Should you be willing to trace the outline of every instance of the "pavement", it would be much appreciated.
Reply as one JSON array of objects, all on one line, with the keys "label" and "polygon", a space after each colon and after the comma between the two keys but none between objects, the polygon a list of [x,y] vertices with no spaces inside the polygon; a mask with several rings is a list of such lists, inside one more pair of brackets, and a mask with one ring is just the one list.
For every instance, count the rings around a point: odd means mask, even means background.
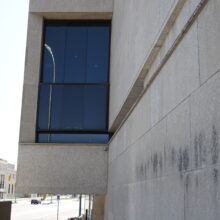
[{"label": "pavement", "polygon": [[[58,205],[56,200],[54,200],[52,204],[48,204],[42,205],[44,204],[32,205],[30,203],[30,199],[26,199],[22,200],[18,200],[17,203],[12,204],[12,209],[11,220],[57,220],[57,213]],[[58,220],[66,220],[71,217],[75,217],[78,215],[79,207],[78,199],[68,199],[66,200],[60,200],[59,203],[59,213]]]}]

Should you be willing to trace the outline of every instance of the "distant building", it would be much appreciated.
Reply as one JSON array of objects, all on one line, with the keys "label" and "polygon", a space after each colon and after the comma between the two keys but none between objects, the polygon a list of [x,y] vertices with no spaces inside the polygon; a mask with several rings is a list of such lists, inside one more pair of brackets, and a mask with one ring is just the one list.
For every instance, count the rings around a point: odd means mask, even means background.
[{"label": "distant building", "polygon": [[6,160],[0,159],[0,199],[3,199],[8,198],[14,196],[16,180],[16,176],[15,165],[8,163]]}]

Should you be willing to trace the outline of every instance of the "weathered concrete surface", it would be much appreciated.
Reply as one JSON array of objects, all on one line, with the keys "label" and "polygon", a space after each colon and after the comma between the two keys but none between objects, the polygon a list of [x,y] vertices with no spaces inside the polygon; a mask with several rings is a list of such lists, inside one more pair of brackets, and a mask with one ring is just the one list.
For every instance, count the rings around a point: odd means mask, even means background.
[{"label": "weathered concrete surface", "polygon": [[106,194],[107,178],[107,166],[108,154],[103,145],[98,146],[96,145],[82,145],[60,144],[32,144],[22,145],[19,146],[18,172],[16,188],[17,193],[34,193],[69,194],[77,193],[90,194]]},{"label": "weathered concrete surface", "polygon": [[[198,17],[194,19],[192,23],[159,71],[157,76],[151,83],[146,91],[125,122],[114,136],[109,147],[108,191],[106,199],[106,207],[105,220],[121,219],[132,220],[147,219],[151,220],[172,219],[192,220],[207,219],[216,220],[220,219],[220,186],[219,177],[220,161],[219,157],[220,147],[220,74],[218,62],[220,56],[217,48],[220,23],[216,14],[220,12],[220,1],[209,1]],[[146,85],[160,65],[162,61],[187,23],[192,17],[200,1],[192,1],[188,0],[184,6],[166,39],[146,79]],[[207,54],[214,55],[213,61],[207,62],[213,57],[208,57]],[[210,33],[204,33],[206,29],[211,29]],[[207,25],[208,20],[213,21],[211,25]]]}]

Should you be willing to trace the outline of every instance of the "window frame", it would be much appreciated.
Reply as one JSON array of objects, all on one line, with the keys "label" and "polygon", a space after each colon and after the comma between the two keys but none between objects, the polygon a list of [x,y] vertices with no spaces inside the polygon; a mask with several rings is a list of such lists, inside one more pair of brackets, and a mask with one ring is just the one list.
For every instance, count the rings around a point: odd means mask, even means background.
[{"label": "window frame", "polygon": [[[110,82],[110,64],[111,42],[111,20],[106,20],[102,19],[98,20],[50,20],[44,19],[43,21],[43,25],[41,51],[40,74],[38,86],[38,90],[37,111],[36,123],[35,132],[35,143],[43,143],[39,141],[39,137],[38,139],[39,134],[104,134],[109,135],[109,141],[113,134],[114,133],[112,133],[108,131],[109,125],[109,103],[110,85],[109,80]],[[108,63],[107,82],[99,83],[53,83],[43,82],[43,65],[44,51],[45,35],[45,31],[46,25],[57,26],[65,26],[63,25],[70,26],[83,26],[81,25],[88,26],[108,26],[109,28],[109,40],[108,44],[109,48],[108,55]],[[106,131],[94,130],[74,130],[68,129],[70,130],[58,129],[39,129],[38,126],[39,114],[40,92],[40,87],[43,85],[85,85],[83,86],[90,85],[103,85],[107,87],[107,93],[106,97],[107,101],[106,108]],[[50,144],[55,142],[42,142],[44,143]],[[86,144],[90,144],[91,143],[85,142]],[[73,143],[77,143],[75,142],[70,142]],[[108,143],[103,143],[106,144]]]}]

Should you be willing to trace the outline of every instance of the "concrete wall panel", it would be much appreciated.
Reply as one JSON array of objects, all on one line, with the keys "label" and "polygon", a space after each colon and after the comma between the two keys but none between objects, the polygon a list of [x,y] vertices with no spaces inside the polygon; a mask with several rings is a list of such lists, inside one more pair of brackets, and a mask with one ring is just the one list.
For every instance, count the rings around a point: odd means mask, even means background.
[{"label": "concrete wall panel", "polygon": [[220,71],[217,73],[194,93],[191,97],[191,142],[191,146],[194,150],[195,158],[195,168],[199,168],[204,167],[208,165],[215,164],[220,162],[220,145],[219,147],[220,139],[220,85]]},{"label": "concrete wall panel", "polygon": [[70,13],[79,12],[81,13],[86,12],[112,12],[113,8],[113,0],[31,0],[30,3],[30,12],[66,12],[72,12]]},{"label": "concrete wall panel", "polygon": [[[217,60],[219,59],[217,49],[213,47],[217,42],[219,21],[216,17],[216,11],[219,11],[217,1],[209,2],[196,20],[193,15],[202,1],[192,1],[188,0],[184,6],[153,66],[151,74],[156,71],[162,60],[189,20],[194,19],[188,31],[184,32],[181,39],[159,71],[156,77],[120,129],[115,135],[109,147],[110,154],[109,167],[108,193],[107,197],[108,203],[106,210],[106,220],[115,219],[147,219],[151,220],[160,219],[181,219],[185,220],[204,219],[219,220],[219,188],[218,183],[219,179],[220,117],[219,113],[220,103],[219,79],[220,74]],[[216,54],[208,66],[208,59],[201,47],[206,49],[210,54]],[[212,25],[207,25],[207,20],[212,21]],[[204,30],[211,30],[210,33],[203,33]],[[120,147],[123,142],[123,151]],[[122,142],[122,134],[125,138]],[[205,18],[209,15],[209,19]]]},{"label": "concrete wall panel", "polygon": [[[126,0],[115,0],[114,7],[112,31],[111,64],[110,80],[111,84],[110,99],[110,128],[113,123],[123,104],[133,84],[140,72],[148,54],[152,48],[156,39],[172,8],[177,1],[174,0],[166,1],[166,5],[162,0],[147,1],[143,0],[138,1]],[[120,93],[120,96],[116,95]]]},{"label": "concrete wall panel", "polygon": [[26,145],[20,145],[19,149],[18,172],[16,188],[17,193],[34,193],[71,194],[75,193],[94,194],[105,194],[107,182],[107,166],[108,152],[104,150],[104,146],[84,146],[56,144],[30,144]]},{"label": "concrete wall panel", "polygon": [[201,83],[203,83],[210,77],[220,69],[220,63],[219,59],[220,55],[220,46],[219,42],[220,36],[220,18],[219,14],[220,8],[220,1],[218,0],[211,0],[207,6],[205,7],[198,20],[198,28],[199,50],[199,59],[201,75]]},{"label": "concrete wall panel", "polygon": [[43,25],[43,18],[35,15],[29,15],[28,28],[27,38],[26,57],[25,66],[24,81],[23,92],[22,109],[21,114],[20,133],[20,137],[19,141],[25,143],[35,143],[35,134],[37,110],[38,85],[39,81],[41,58],[42,31]]}]

